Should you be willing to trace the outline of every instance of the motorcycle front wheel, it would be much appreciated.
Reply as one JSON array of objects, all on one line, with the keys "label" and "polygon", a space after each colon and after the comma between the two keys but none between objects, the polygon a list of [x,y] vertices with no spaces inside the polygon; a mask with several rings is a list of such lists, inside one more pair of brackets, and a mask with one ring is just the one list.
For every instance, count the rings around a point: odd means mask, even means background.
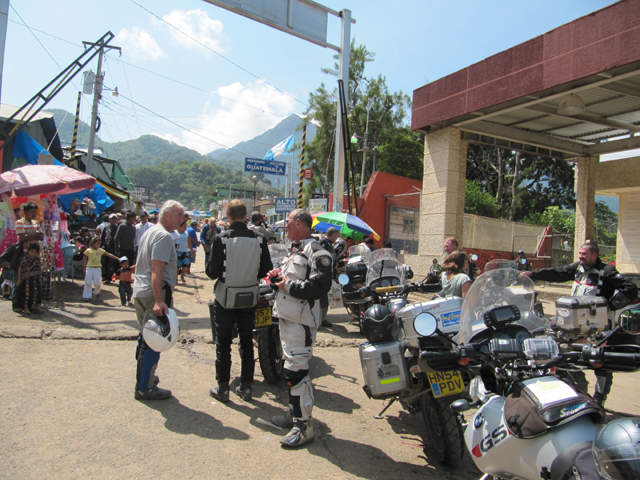
[{"label": "motorcycle front wheel", "polygon": [[443,406],[430,395],[432,394],[428,393],[421,396],[421,402],[423,418],[427,431],[427,437],[424,443],[424,450],[427,455],[430,453],[427,449],[427,443],[430,447],[429,450],[435,452],[438,462],[444,465],[454,465],[463,458],[464,451],[463,432],[454,413]]},{"label": "motorcycle front wheel", "polygon": [[265,329],[257,332],[257,342],[259,362],[262,373],[266,381],[272,384],[277,384],[283,380],[284,359],[279,334],[279,327],[276,323]]}]

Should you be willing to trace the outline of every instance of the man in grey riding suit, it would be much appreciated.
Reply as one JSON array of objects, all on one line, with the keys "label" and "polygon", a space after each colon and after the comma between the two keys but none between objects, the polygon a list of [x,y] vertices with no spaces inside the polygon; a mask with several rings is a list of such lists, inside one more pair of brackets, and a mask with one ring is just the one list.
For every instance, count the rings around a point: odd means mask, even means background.
[{"label": "man in grey riding suit", "polygon": [[[564,282],[573,280],[572,296],[580,295],[604,297],[607,301],[610,310],[617,310],[625,306],[636,298],[638,294],[638,289],[632,281],[623,277],[614,266],[604,264],[599,257],[599,250],[596,242],[588,241],[579,248],[579,261],[564,267],[540,269],[532,272],[527,271],[521,272],[534,280],[539,280],[555,282]],[[597,377],[596,389],[593,399],[603,407],[613,382],[613,372],[596,369],[595,373]],[[581,388],[586,390],[587,383],[583,373],[577,380]]]},{"label": "man in grey riding suit", "polygon": [[273,417],[272,422],[279,426],[292,429],[280,441],[285,447],[298,447],[312,441],[314,436],[311,420],[314,399],[312,386],[309,374],[309,362],[311,358],[317,330],[321,322],[319,299],[327,296],[331,287],[333,272],[333,258],[311,235],[312,218],[307,210],[297,209],[289,213],[286,225],[287,237],[293,241],[292,251],[284,259],[281,271],[273,270],[268,274],[278,289],[272,315],[279,318],[282,348],[285,359],[284,376],[289,388],[289,410],[286,414]]}]

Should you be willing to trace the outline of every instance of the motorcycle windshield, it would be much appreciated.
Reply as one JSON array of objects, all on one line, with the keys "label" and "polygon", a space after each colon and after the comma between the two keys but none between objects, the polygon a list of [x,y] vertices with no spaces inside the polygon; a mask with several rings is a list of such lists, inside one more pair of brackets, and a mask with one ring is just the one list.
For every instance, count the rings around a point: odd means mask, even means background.
[{"label": "motorcycle windshield", "polygon": [[358,257],[362,257],[362,261],[368,265],[370,263],[370,259],[371,251],[368,246],[360,244],[349,247],[347,255],[349,259]]},{"label": "motorcycle windshield", "polygon": [[398,261],[396,252],[390,248],[382,248],[369,253],[370,260],[368,266],[366,281],[367,285],[371,285],[372,282],[382,277],[389,277],[389,285],[380,285],[384,286],[399,285],[404,283],[404,271]]},{"label": "motorcycle windshield", "polygon": [[486,272],[475,280],[466,295],[462,305],[460,329],[457,340],[460,343],[468,343],[471,338],[487,328],[484,323],[484,313],[498,306],[515,305],[520,311],[521,319],[513,324],[521,325],[531,331],[545,326],[546,320],[538,316],[534,309],[535,293],[533,281],[518,270],[501,268]]},{"label": "motorcycle windshield", "polygon": [[484,270],[486,272],[497,269],[504,269],[517,268],[513,260],[501,259],[495,259],[486,263]]}]

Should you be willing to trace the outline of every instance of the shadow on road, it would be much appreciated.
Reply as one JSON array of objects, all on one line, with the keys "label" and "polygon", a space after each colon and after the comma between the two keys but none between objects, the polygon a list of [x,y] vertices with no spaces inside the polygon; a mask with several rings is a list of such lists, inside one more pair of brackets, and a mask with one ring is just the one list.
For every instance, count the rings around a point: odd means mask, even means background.
[{"label": "shadow on road", "polygon": [[174,396],[169,399],[161,401],[148,401],[143,403],[150,408],[156,410],[161,413],[166,420],[165,427],[169,430],[178,434],[191,435],[196,435],[200,437],[215,440],[233,439],[238,440],[245,440],[249,439],[249,435],[242,431],[231,427],[226,427],[221,422],[210,415],[204,412],[192,409],[184,405]]}]

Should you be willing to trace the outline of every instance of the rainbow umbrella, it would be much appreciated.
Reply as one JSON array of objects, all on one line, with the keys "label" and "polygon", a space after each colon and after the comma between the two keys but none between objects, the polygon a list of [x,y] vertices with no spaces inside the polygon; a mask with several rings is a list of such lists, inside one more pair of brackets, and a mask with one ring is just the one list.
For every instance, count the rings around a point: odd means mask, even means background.
[{"label": "rainbow umbrella", "polygon": [[329,228],[334,227],[340,231],[342,237],[351,237],[357,241],[361,241],[365,235],[373,237],[376,241],[380,240],[380,236],[370,227],[358,217],[348,214],[340,212],[325,212],[314,215],[312,227],[321,232],[326,232]]}]

